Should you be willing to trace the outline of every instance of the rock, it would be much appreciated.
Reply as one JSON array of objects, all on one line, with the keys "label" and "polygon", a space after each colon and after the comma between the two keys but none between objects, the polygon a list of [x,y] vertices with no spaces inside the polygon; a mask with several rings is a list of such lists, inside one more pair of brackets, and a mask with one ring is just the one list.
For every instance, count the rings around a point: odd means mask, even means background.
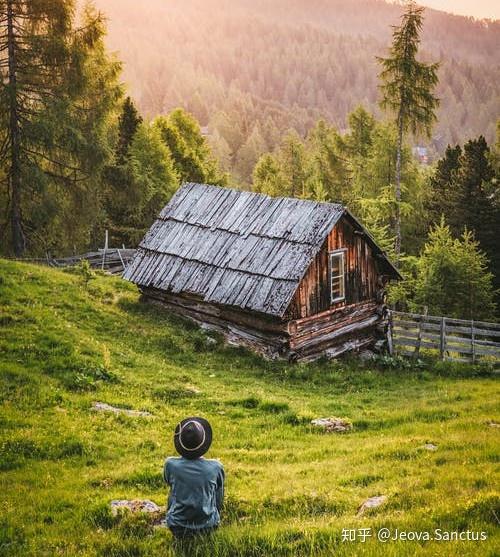
[{"label": "rock", "polygon": [[364,513],[366,509],[374,508],[379,506],[383,504],[387,501],[387,496],[383,495],[371,497],[363,502],[360,506],[357,514],[360,515]]},{"label": "rock", "polygon": [[188,385],[187,387],[186,385],[186,390],[194,395],[197,395],[202,393],[202,390],[194,386]]},{"label": "rock", "polygon": [[496,422],[492,420],[489,421],[485,423],[491,427],[500,427],[500,423]]},{"label": "rock", "polygon": [[119,512],[123,512],[124,510],[129,511],[133,513],[141,512],[148,513],[162,513],[165,511],[165,507],[161,507],[157,505],[153,502],[148,500],[133,499],[135,500],[112,500],[110,504],[113,516],[116,516]]},{"label": "rock", "polygon": [[374,350],[377,354],[381,354],[382,353],[386,350],[387,346],[387,340],[385,339],[381,339],[377,341],[376,341],[374,345]]},{"label": "rock", "polygon": [[320,418],[312,420],[311,423],[313,426],[322,428],[329,433],[341,433],[349,431],[353,428],[352,424],[349,420],[344,418],[331,417],[329,418]]},{"label": "rock", "polygon": [[210,336],[207,336],[205,340],[205,343],[207,347],[212,347],[216,345],[217,345],[217,340],[214,338]]},{"label": "rock", "polygon": [[437,445],[436,445],[432,443],[427,443],[423,445],[423,448],[429,451],[435,451],[438,449]]},{"label": "rock", "polygon": [[153,415],[150,412],[144,411],[133,410],[122,408],[115,407],[103,402],[94,402],[91,410],[98,411],[111,412],[117,414],[124,414],[129,416],[138,417],[148,417]]},{"label": "rock", "polygon": [[359,353],[359,359],[363,361],[371,361],[375,359],[376,359],[376,355],[373,351],[369,350],[364,350]]}]

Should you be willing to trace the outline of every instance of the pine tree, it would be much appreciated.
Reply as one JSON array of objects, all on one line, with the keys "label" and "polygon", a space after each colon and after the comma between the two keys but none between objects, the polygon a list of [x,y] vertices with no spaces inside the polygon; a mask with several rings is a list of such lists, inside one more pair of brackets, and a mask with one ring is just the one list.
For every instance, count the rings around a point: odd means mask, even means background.
[{"label": "pine tree", "polygon": [[311,197],[317,197],[318,184],[321,184],[321,189],[328,201],[342,203],[350,205],[353,199],[352,192],[350,185],[351,174],[348,166],[348,162],[342,153],[340,137],[336,129],[330,126],[323,120],[319,120],[309,133],[307,140],[313,185],[312,189],[316,191]]},{"label": "pine tree", "polygon": [[471,232],[465,230],[461,238],[454,239],[444,219],[430,231],[428,241],[418,262],[417,278],[415,284],[415,302],[420,309],[427,305],[429,313],[464,319],[493,319],[495,315],[494,292],[492,281],[492,275],[488,270],[488,261]]},{"label": "pine tree", "polygon": [[459,159],[459,167],[456,174],[457,202],[456,209],[449,215],[450,223],[455,231],[461,231],[465,226],[474,233],[475,239],[480,242],[481,249],[485,251],[490,261],[490,268],[495,277],[495,287],[500,288],[500,253],[498,248],[500,235],[500,207],[495,202],[499,189],[499,177],[495,175],[495,171],[490,159],[490,153],[489,148],[483,136],[477,139],[468,141],[464,146],[463,152]]},{"label": "pine tree", "polygon": [[260,156],[266,151],[266,144],[259,129],[259,126],[255,125],[252,132],[246,141],[239,150],[236,156],[236,161],[234,170],[242,182],[246,184],[250,182],[252,177],[252,172],[255,165]]},{"label": "pine tree", "polygon": [[278,155],[282,179],[283,177],[282,188],[283,188],[279,195],[294,197],[307,197],[307,182],[310,170],[307,158],[307,153],[304,145],[299,136],[295,130],[290,130],[283,138]]},{"label": "pine tree", "polygon": [[[103,129],[110,107],[120,94],[115,79],[120,66],[108,60],[104,54],[102,39],[104,32],[102,18],[89,9],[85,12],[82,29],[75,29],[73,25],[74,7],[72,0],[0,0],[0,165],[3,170],[9,199],[8,212],[10,231],[8,243],[16,255],[22,255],[28,239],[45,236],[41,230],[36,230],[42,209],[47,223],[57,215],[56,207],[69,210],[69,215],[76,216],[75,205],[84,206],[85,186],[106,158]],[[90,78],[97,81],[97,86],[92,90],[88,87]],[[97,197],[92,193],[91,200]]]},{"label": "pine tree", "polygon": [[388,58],[377,58],[383,67],[379,77],[382,82],[381,87],[382,95],[381,106],[395,114],[395,120],[397,128],[397,147],[395,177],[395,193],[396,207],[395,230],[395,252],[398,259],[401,249],[401,214],[400,210],[401,194],[401,158],[404,133],[409,130],[413,133],[424,131],[429,136],[432,125],[436,119],[435,111],[439,103],[438,99],[433,95],[433,90],[438,81],[437,70],[439,64],[428,64],[418,61],[416,57],[420,41],[420,34],[423,24],[423,8],[410,1],[402,18],[401,26],[393,28],[393,39]]},{"label": "pine tree", "polygon": [[158,128],[153,125],[141,124],[135,133],[129,151],[128,165],[134,186],[128,201],[132,218],[131,222],[139,232],[136,236],[136,240],[138,241],[176,190],[179,183],[178,176],[175,170],[173,158],[168,148],[165,144]]},{"label": "pine tree", "polygon": [[452,223],[452,216],[458,201],[457,196],[456,177],[459,167],[462,150],[459,145],[452,147],[448,145],[444,155],[437,163],[435,171],[430,180],[431,192],[431,196],[428,209],[433,223],[439,223],[442,214],[447,218],[449,223]]},{"label": "pine tree", "polygon": [[258,160],[253,172],[253,191],[273,196],[277,196],[281,194],[283,183],[280,166],[278,160],[272,154],[266,153]]},{"label": "pine tree", "polygon": [[166,117],[159,117],[154,120],[153,125],[159,132],[165,144],[168,148],[173,158],[175,169],[181,183],[189,181],[219,185],[226,185],[228,176],[220,170],[216,161],[212,156],[207,142],[201,133],[200,127],[195,118],[181,109],[175,109]]},{"label": "pine tree", "polygon": [[123,104],[118,123],[118,138],[116,150],[116,163],[119,165],[125,164],[128,157],[128,151],[132,142],[135,133],[143,120],[138,111],[130,96],[127,96]]}]

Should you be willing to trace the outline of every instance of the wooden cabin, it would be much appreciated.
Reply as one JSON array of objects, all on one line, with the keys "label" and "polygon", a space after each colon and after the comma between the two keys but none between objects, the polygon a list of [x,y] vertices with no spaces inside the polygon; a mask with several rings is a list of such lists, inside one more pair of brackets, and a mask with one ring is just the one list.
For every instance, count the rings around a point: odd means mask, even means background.
[{"label": "wooden cabin", "polygon": [[389,280],[401,278],[398,271],[369,234],[343,205],[290,198],[275,198],[260,194],[203,184],[187,183],[178,190],[144,238],[123,277],[139,286],[145,300],[161,302],[168,310],[223,333],[230,342],[247,346],[269,357],[281,357],[293,360],[311,360],[325,354],[330,357],[372,345],[383,336],[386,319],[385,288]]}]

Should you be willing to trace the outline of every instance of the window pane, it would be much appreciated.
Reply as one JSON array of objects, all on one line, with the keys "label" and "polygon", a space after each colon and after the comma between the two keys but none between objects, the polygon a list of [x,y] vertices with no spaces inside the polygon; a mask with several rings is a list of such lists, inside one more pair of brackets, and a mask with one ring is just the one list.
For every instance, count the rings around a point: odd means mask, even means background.
[{"label": "window pane", "polygon": [[340,278],[336,278],[332,279],[332,298],[336,298],[341,296],[342,295],[341,288],[341,280],[343,280],[339,277]]},{"label": "window pane", "polygon": [[340,273],[341,264],[340,260],[340,256],[332,256],[331,259],[331,271],[333,276],[341,274]]},{"label": "window pane", "polygon": [[343,299],[345,296],[345,287],[344,280],[345,282],[344,271],[344,252],[339,252],[341,253],[330,254],[330,277],[331,299],[334,300]]}]

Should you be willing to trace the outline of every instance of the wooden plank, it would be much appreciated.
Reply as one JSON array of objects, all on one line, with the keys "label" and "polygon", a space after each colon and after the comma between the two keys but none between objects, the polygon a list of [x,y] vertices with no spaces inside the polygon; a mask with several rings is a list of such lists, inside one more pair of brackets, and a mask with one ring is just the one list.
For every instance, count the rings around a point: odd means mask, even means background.
[{"label": "wooden plank", "polygon": [[[475,336],[483,336],[500,337],[500,331],[492,329],[480,328],[477,327],[477,322],[474,322],[474,326],[473,331]],[[448,323],[447,328],[447,332],[469,333],[471,333],[471,327],[454,326],[450,326]]]},{"label": "wooden plank", "polygon": [[490,356],[495,357],[495,358],[500,360],[500,349],[496,347],[490,347],[478,345],[475,345],[475,354],[479,355]]},{"label": "wooden plank", "polygon": [[[474,320],[474,325],[476,328],[483,329],[483,328],[498,331],[500,331],[500,323],[489,322],[485,322]],[[463,320],[451,318],[447,318],[447,322],[453,325],[461,325],[470,326],[470,320]]]},{"label": "wooden plank", "polygon": [[351,322],[341,327],[336,327],[332,330],[328,330],[325,334],[317,334],[307,337],[301,337],[298,341],[295,336],[291,338],[290,343],[291,350],[302,350],[308,347],[319,343],[320,342],[328,342],[353,332],[358,332],[375,325],[380,321],[380,317],[377,315],[372,315],[359,321]]},{"label": "wooden plank", "polygon": [[441,320],[440,339],[440,355],[442,360],[444,360],[446,345],[446,318],[442,316]]},{"label": "wooden plank", "polygon": [[474,322],[472,319],[471,324],[471,330],[470,334],[471,338],[471,342],[472,360],[473,365],[476,361],[475,341],[474,326]]},{"label": "wooden plank", "polygon": [[[398,337],[394,336],[393,339],[394,344],[406,346],[411,346],[415,347],[419,346],[419,343],[418,339],[413,339]],[[423,340],[419,341],[421,346],[425,348],[430,348],[439,349],[440,347],[439,343],[430,341]]]},{"label": "wooden plank", "polygon": [[[420,320],[423,316],[420,314],[410,313],[404,312],[392,311],[393,314],[395,318],[401,317],[404,319],[416,320]],[[426,317],[426,321],[427,320],[440,323],[441,318],[442,317],[429,315],[427,316]]]},{"label": "wooden plank", "polygon": [[445,360],[450,361],[462,363],[471,363],[471,360],[468,358],[462,358],[458,357],[446,356]]},{"label": "wooden plank", "polygon": [[[421,314],[417,314],[404,312],[392,311],[395,320],[400,319],[411,321],[419,321],[423,317]],[[477,329],[487,329],[495,331],[500,331],[500,323],[489,322],[485,322],[474,320],[474,327]],[[462,325],[469,330],[471,321],[452,318],[446,318],[447,325],[454,327]],[[426,320],[434,322],[440,323],[442,318],[439,316],[426,316]]]}]

